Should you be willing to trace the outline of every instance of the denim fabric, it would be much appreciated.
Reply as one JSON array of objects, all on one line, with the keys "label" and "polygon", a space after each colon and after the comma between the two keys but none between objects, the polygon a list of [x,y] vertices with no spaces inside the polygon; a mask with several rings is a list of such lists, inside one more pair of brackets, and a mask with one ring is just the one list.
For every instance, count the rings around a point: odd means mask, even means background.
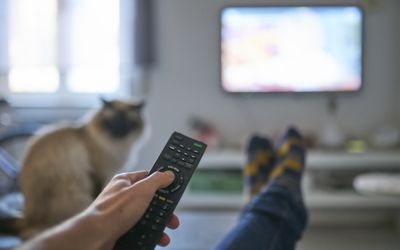
[{"label": "denim fabric", "polygon": [[237,224],[215,248],[215,250],[291,250],[295,248],[296,243],[301,237],[307,223],[307,213],[303,203],[298,178],[296,180],[288,176],[281,176],[272,181],[266,188],[247,205],[243,211]]}]

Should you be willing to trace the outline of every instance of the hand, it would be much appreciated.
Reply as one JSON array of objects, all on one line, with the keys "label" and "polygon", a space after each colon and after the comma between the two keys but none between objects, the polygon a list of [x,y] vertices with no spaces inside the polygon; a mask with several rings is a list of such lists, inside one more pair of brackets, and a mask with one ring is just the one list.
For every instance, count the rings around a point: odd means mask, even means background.
[{"label": "hand", "polygon": [[[156,172],[149,176],[147,171],[145,171],[120,174],[115,176],[85,212],[85,214],[94,215],[94,221],[98,221],[96,229],[100,233],[98,237],[103,237],[103,239],[108,239],[107,245],[112,247],[120,236],[121,236],[137,223],[142,216],[149,205],[156,191],[160,188],[166,187],[173,182],[175,176],[171,171],[161,172]],[[179,221],[175,214],[173,215],[168,225],[169,228],[174,229],[179,226]],[[164,233],[158,245],[164,246],[168,245],[170,241],[168,235]]]},{"label": "hand", "polygon": [[[46,230],[22,245],[17,250],[29,250],[34,249],[49,250],[53,249],[64,250],[70,250],[72,241],[74,249],[99,250],[109,250],[113,248],[117,240],[134,225],[139,221],[150,203],[156,191],[160,188],[166,187],[173,182],[175,177],[173,173],[169,171],[163,172],[156,172],[148,177],[148,172],[143,171],[121,174],[115,176],[88,208],[84,211],[58,225]],[[179,221],[177,217],[173,215],[168,225],[169,228],[174,229],[179,226]],[[170,241],[169,237],[164,233],[158,245],[164,246],[168,245]]]}]

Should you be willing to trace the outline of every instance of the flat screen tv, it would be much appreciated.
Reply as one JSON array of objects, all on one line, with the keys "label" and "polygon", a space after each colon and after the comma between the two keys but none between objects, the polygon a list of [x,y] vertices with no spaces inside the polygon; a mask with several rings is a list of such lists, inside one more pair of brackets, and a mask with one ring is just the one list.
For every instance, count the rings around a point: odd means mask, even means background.
[{"label": "flat screen tv", "polygon": [[360,90],[362,82],[363,22],[363,10],[357,6],[230,6],[222,9],[220,13],[221,29],[221,83],[224,90],[228,92],[268,92],[272,93],[281,92],[352,92]]}]

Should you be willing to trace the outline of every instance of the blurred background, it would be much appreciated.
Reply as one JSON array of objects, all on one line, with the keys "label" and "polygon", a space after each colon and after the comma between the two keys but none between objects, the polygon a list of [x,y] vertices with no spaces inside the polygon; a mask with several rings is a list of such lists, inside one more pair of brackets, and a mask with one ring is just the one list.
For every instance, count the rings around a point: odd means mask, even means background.
[{"label": "blurred background", "polygon": [[[138,152],[134,154],[123,170],[150,169],[172,131],[178,131],[206,142],[209,147],[177,210],[182,225],[177,231],[171,232],[172,243],[167,249],[210,249],[235,223],[243,203],[243,182],[241,171],[246,161],[245,148],[248,138],[256,132],[274,137],[289,125],[294,124],[304,133],[309,147],[304,184],[305,201],[310,212],[310,225],[296,249],[399,249],[400,197],[400,52],[397,48],[400,41],[400,2],[395,0],[287,0],[277,1],[177,0],[0,0],[0,144],[12,156],[1,166],[0,187],[2,197],[17,190],[18,162],[24,150],[26,141],[39,126],[62,120],[77,120],[90,110],[100,105],[99,97],[114,98],[137,98],[146,100],[147,138]],[[363,19],[359,23],[362,34],[359,41],[361,87],[348,91],[326,91],[273,93],[257,90],[232,92],[222,86],[223,62],[222,9],[233,4],[254,6],[357,5],[363,9]],[[0,202],[0,211],[21,208],[21,196]],[[5,247],[16,239],[4,236],[0,238]],[[296,40],[292,40],[292,47],[297,47]]]}]

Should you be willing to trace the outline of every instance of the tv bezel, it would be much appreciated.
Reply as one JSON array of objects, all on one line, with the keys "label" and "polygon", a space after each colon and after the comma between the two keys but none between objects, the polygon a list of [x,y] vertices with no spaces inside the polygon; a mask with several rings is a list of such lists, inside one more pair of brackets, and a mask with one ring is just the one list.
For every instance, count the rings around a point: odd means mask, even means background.
[{"label": "tv bezel", "polygon": [[[365,61],[365,12],[363,6],[358,4],[287,4],[283,3],[281,4],[233,4],[225,5],[221,7],[218,13],[219,23],[219,54],[219,84],[221,89],[226,93],[234,95],[239,95],[243,94],[248,95],[299,95],[310,94],[314,95],[323,94],[329,94],[333,95],[340,94],[345,94],[349,95],[354,94],[361,92],[364,88],[365,83],[364,82],[365,78],[364,73]],[[222,57],[222,14],[225,9],[230,8],[258,8],[256,7],[264,8],[285,7],[289,8],[292,7],[331,7],[335,8],[346,7],[354,7],[360,10],[361,18],[361,54],[360,59],[361,63],[360,86],[357,90],[343,91],[345,90],[325,91],[230,91],[224,88],[222,81],[222,64],[223,66]]]}]

